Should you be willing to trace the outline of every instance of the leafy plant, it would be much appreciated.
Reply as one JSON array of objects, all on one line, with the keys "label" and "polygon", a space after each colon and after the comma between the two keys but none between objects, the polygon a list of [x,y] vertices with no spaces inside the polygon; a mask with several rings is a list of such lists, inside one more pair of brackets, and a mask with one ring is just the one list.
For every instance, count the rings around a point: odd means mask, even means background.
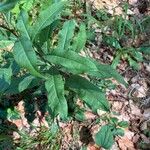
[{"label": "leafy plant", "polygon": [[[35,1],[24,2],[26,1],[6,1],[0,5],[0,12],[2,12],[3,18],[3,25],[0,26],[1,28],[0,37],[2,40],[1,45],[5,51],[1,52],[0,84],[0,90],[1,100],[7,97],[7,95],[13,96],[17,94],[21,96],[22,99],[28,100],[31,94],[36,97],[38,93],[47,97],[47,102],[46,106],[47,110],[53,119],[58,116],[63,120],[67,120],[70,113],[70,105],[74,105],[72,100],[79,98],[85,106],[89,108],[95,113],[100,109],[107,112],[110,112],[110,107],[105,95],[105,91],[103,91],[96,85],[90,81],[94,78],[98,78],[102,80],[108,78],[113,78],[117,80],[122,84],[127,85],[122,76],[117,73],[111,66],[101,64],[93,59],[86,56],[81,55],[81,53],[85,48],[87,40],[87,26],[82,22],[80,23],[76,20],[72,18],[66,19],[61,12],[65,11],[68,6],[66,1],[52,2],[47,6],[43,4],[36,15],[31,17],[28,15],[32,12],[31,5]],[[103,136],[103,130],[108,130],[109,135],[110,130],[108,126],[106,126],[101,129],[101,133],[96,136]],[[100,141],[96,141],[102,146],[107,148],[112,145],[113,141],[108,145]],[[12,49],[6,50],[7,46],[12,46]],[[70,93],[74,93],[72,99],[70,99]],[[31,144],[31,139],[27,139],[25,143],[29,141]],[[111,133],[109,138],[113,139]],[[25,94],[28,90],[30,94]],[[77,112],[75,108],[73,112]],[[45,134],[41,136],[45,136]]]},{"label": "leafy plant", "polygon": [[[86,39],[86,32],[85,25],[81,24],[79,28],[79,33],[71,45],[75,32],[76,24],[74,20],[65,21],[62,27],[57,36],[58,40],[57,44],[52,43],[49,47],[43,48],[43,44],[46,42],[48,43],[51,37],[47,36],[44,43],[41,41],[45,30],[48,32],[54,32],[52,27],[55,20],[60,19],[59,15],[64,8],[67,3],[63,1],[50,5],[47,9],[41,11],[35,22],[32,26],[29,24],[28,15],[26,11],[22,9],[18,17],[13,33],[5,29],[4,32],[9,32],[10,36],[6,38],[13,38],[13,42],[14,44],[12,53],[10,52],[13,62],[15,62],[21,67],[20,71],[16,75],[10,73],[14,71],[11,67],[11,63],[9,66],[10,72],[6,74],[3,70],[1,74],[1,79],[6,82],[9,86],[13,83],[14,79],[20,81],[16,87],[19,93],[29,88],[36,86],[44,86],[37,83],[31,86],[31,83],[35,80],[43,84],[45,83],[45,92],[47,92],[48,100],[48,108],[53,117],[57,116],[59,114],[62,118],[66,118],[68,114],[67,100],[65,96],[65,90],[74,91],[89,107],[95,111],[100,108],[109,111],[109,106],[104,94],[99,88],[92,84],[89,80],[92,76],[102,78],[109,78],[113,77],[122,83],[126,84],[123,80],[121,76],[114,70],[109,66],[100,64],[96,62],[90,58],[81,56],[82,55],[77,54],[84,48]],[[4,87],[3,96],[7,93],[8,89],[7,84]],[[79,75],[87,75],[89,79],[84,78]],[[79,36],[83,42],[79,43]],[[1,69],[6,69],[4,65]],[[111,71],[107,69],[111,68]],[[5,39],[4,35],[2,35]],[[8,83],[8,79],[10,80]]]},{"label": "leafy plant", "polygon": [[51,129],[47,129],[46,127],[42,126],[39,130],[34,133],[33,132],[34,136],[30,135],[29,134],[28,132],[23,130],[19,132],[20,138],[20,142],[16,149],[17,150],[24,150],[26,149],[31,150],[37,148],[37,147],[44,150],[48,149],[53,150],[59,150],[60,148],[60,137],[61,133],[58,131],[58,127],[54,127],[54,126],[58,126],[53,124],[52,126],[51,124]]},{"label": "leafy plant", "polygon": [[123,4],[123,9],[124,11],[122,15],[111,15],[104,10],[98,10],[96,14],[96,16],[91,16],[91,20],[99,26],[102,33],[102,40],[103,44],[115,50],[115,58],[113,59],[112,66],[114,68],[116,68],[118,64],[119,64],[121,59],[126,60],[127,60],[130,66],[137,70],[139,69],[139,65],[138,63],[143,61],[143,57],[141,52],[143,52],[148,53],[149,49],[149,44],[148,44],[141,46],[142,45],[137,46],[135,41],[139,38],[139,40],[141,35],[146,36],[146,35],[148,31],[146,26],[145,23],[149,21],[149,17],[146,17],[142,20],[140,20],[133,15],[128,15],[128,12],[129,8],[128,4]]},{"label": "leafy plant", "polygon": [[125,128],[128,127],[128,122],[124,121],[120,121],[120,123],[117,118],[113,117],[107,118],[108,120],[108,124],[105,125],[101,127],[99,131],[96,133],[95,137],[95,141],[97,145],[106,149],[110,149],[114,143],[114,137],[117,136],[124,136],[124,130],[121,128]]}]

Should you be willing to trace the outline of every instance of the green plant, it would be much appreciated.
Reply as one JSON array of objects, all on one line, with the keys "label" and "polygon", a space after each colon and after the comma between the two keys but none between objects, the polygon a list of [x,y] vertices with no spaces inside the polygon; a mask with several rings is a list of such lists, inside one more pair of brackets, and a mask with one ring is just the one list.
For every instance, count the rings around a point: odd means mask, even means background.
[{"label": "green plant", "polygon": [[26,132],[28,131],[19,131],[20,139],[19,145],[17,146],[16,150],[30,150],[38,148],[44,150],[50,149],[51,150],[59,150],[60,148],[60,143],[61,139],[60,137],[61,133],[58,131],[58,127],[55,127],[58,125],[54,124],[52,126],[51,124],[51,129],[49,129],[43,126],[37,131],[34,132],[36,133],[31,133],[33,134]]},{"label": "green plant", "polygon": [[116,49],[115,59],[113,60],[112,65],[115,69],[116,68],[122,58],[128,61],[130,66],[137,70],[139,69],[139,67],[138,62],[142,62],[143,61],[143,57],[141,52],[134,46],[134,42],[142,31],[144,31],[139,27],[143,28],[139,25],[141,23],[134,18],[126,19],[126,13],[125,16],[117,16],[114,18],[114,22],[112,25],[114,28],[115,29],[111,28],[112,30],[113,31],[111,36],[105,35],[103,37],[103,41],[109,46]]},{"label": "green plant", "polygon": [[124,11],[122,15],[112,15],[108,14],[105,10],[98,10],[95,16],[91,16],[91,22],[97,23],[100,28],[102,33],[102,43],[110,48],[115,50],[115,56],[112,63],[112,68],[116,68],[119,63],[121,59],[126,60],[127,60],[130,66],[137,70],[139,69],[139,65],[138,63],[143,61],[143,57],[141,52],[143,52],[148,53],[149,49],[149,44],[145,44],[147,45],[145,46],[136,45],[136,41],[142,34],[144,38],[145,37],[148,30],[145,24],[149,21],[149,17],[144,17],[144,19],[140,20],[133,15],[128,15],[128,12],[129,8],[128,4],[124,4],[126,5],[123,5],[123,11]]},{"label": "green plant", "polygon": [[110,117],[105,119],[108,120],[108,124],[104,125],[105,126],[102,126],[95,136],[95,141],[97,145],[102,147],[106,149],[110,149],[114,143],[114,137],[117,136],[124,136],[124,130],[121,128],[125,128],[128,127],[128,122],[124,121],[119,122],[117,118],[114,117]]},{"label": "green plant", "polygon": [[[113,77],[122,83],[126,84],[120,75],[108,65],[103,65],[90,58],[81,56],[78,54],[83,48],[85,44],[85,40],[86,32],[84,23],[79,28],[79,32],[76,38],[75,32],[75,28],[77,28],[77,24],[75,20],[69,20],[65,21],[63,25],[61,30],[52,38],[54,27],[56,28],[58,24],[55,20],[61,19],[59,15],[64,8],[66,2],[59,2],[51,5],[46,9],[40,12],[38,17],[34,24],[31,26],[28,19],[28,14],[25,10],[21,10],[21,12],[14,27],[13,32],[10,32],[10,30],[4,30],[5,33],[9,33],[9,36],[5,37],[2,33],[4,39],[9,38],[3,42],[13,41],[13,52],[8,52],[9,55],[8,58],[2,58],[5,59],[7,64],[2,63],[1,68],[1,79],[7,84],[4,86],[4,90],[0,92],[4,95],[7,94],[8,86],[12,85],[14,80],[18,81],[16,88],[16,92],[21,92],[29,88],[33,88],[35,86],[39,87],[45,85],[45,92],[47,92],[48,100],[48,107],[52,111],[50,111],[54,118],[58,113],[62,118],[66,118],[68,113],[67,102],[65,95],[65,90],[69,91],[73,91],[94,110],[101,108],[107,111],[109,110],[109,105],[108,105],[103,92],[99,88],[92,84],[89,80],[79,75],[86,74],[89,79],[93,76],[94,77],[105,78],[109,78]],[[19,67],[18,71],[15,75],[12,65],[15,61],[17,63],[15,67]],[[91,103],[89,99],[88,94],[92,95],[90,96],[97,105],[96,107]],[[58,40],[57,44],[52,40],[55,40],[55,36]],[[10,64],[8,64],[8,59],[11,59]],[[45,48],[45,44],[50,45]],[[99,95],[102,95],[99,101]],[[33,83],[36,79],[37,82],[33,84]],[[89,93],[93,90],[93,94]],[[81,39],[78,39],[80,35]],[[44,31],[48,34],[47,36]],[[75,40],[72,38],[75,37]]]},{"label": "green plant", "polygon": [[[75,18],[68,19],[60,13],[65,11],[68,7],[66,1],[63,1],[46,3],[50,5],[42,5],[37,11],[34,16],[30,16],[32,11],[30,3],[29,4],[24,1],[6,1],[0,5],[0,12],[2,12],[3,19],[3,23],[0,27],[1,27],[0,35],[2,48],[7,51],[0,51],[1,55],[0,82],[0,89],[1,101],[9,95],[21,95],[21,98],[27,100],[40,94],[47,97],[47,103],[45,106],[47,110],[53,119],[58,116],[63,120],[67,120],[70,113],[70,105],[76,113],[76,109],[71,105],[76,105],[77,98],[82,100],[86,107],[89,107],[95,114],[99,108],[109,113],[110,109],[109,103],[105,97],[105,92],[103,91],[97,86],[91,82],[92,78],[101,78],[99,79],[113,78],[117,80],[122,84],[127,85],[122,76],[117,73],[111,66],[101,64],[93,59],[86,56],[81,56],[81,51],[85,49],[87,38],[87,30],[86,26],[83,22],[79,23]],[[34,4],[38,1],[28,1]],[[33,7],[37,8],[37,4]]]}]

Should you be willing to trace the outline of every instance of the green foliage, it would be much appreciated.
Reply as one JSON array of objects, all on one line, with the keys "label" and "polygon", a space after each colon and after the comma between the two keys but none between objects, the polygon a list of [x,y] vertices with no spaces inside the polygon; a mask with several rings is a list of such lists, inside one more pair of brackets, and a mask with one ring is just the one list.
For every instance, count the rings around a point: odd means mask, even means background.
[{"label": "green foliage", "polygon": [[117,136],[124,136],[124,132],[123,128],[124,128],[128,127],[128,122],[126,121],[122,121],[118,122],[120,121],[116,118],[114,117],[109,117],[107,118],[106,116],[105,121],[107,120],[108,122],[109,123],[101,127],[99,131],[98,130],[98,134],[97,132],[95,136],[95,141],[97,145],[106,149],[110,149],[111,147],[114,143],[114,138]]},{"label": "green foliage", "polygon": [[134,16],[136,15],[130,15],[130,18],[127,13],[129,7],[127,3],[122,6],[124,13],[121,15],[116,15],[112,16],[109,14],[104,10],[99,10],[96,12],[96,16],[90,16],[91,18],[91,22],[95,23],[99,26],[102,33],[102,43],[107,46],[115,50],[115,56],[112,63],[112,67],[115,69],[122,59],[128,61],[129,65],[134,69],[137,70],[139,69],[139,65],[138,63],[143,61],[142,54],[141,52],[148,54],[149,52],[149,42],[145,45],[140,46],[142,45],[137,46],[136,44],[136,40],[142,36],[149,35],[149,30],[146,24],[150,23],[149,22],[149,17],[144,17],[144,19],[139,19]]},{"label": "green foliage", "polygon": [[[0,32],[0,48],[5,51],[0,55],[2,64],[0,66],[0,99],[2,100],[7,99],[7,96],[19,96],[24,100],[26,111],[31,111],[27,115],[33,114],[34,117],[35,108],[34,104],[30,104],[35,98],[40,97],[39,101],[44,104],[45,112],[48,112],[52,119],[58,116],[63,120],[67,120],[69,115],[72,114],[72,117],[78,120],[84,120],[84,108],[91,109],[95,113],[100,109],[109,113],[110,111],[110,106],[105,96],[105,92],[108,84],[110,84],[104,79],[113,78],[126,86],[128,86],[121,75],[109,65],[102,64],[87,56],[82,54],[82,50],[86,51],[86,45],[88,42],[89,25],[78,21],[73,15],[64,17],[62,12],[64,12],[69,6],[66,1],[54,1],[48,0],[41,3],[39,8],[37,5],[39,1],[32,0],[28,1],[20,0],[19,2],[15,1],[7,1],[0,5],[0,11],[8,13],[3,13],[4,19],[4,26],[2,26],[2,32]],[[114,141],[113,137],[117,135],[123,135],[121,128],[116,128],[116,119],[112,119],[111,126],[106,125],[96,134],[96,143],[105,148],[110,148]],[[26,136],[26,132],[20,135],[23,137],[22,146],[18,149],[28,149],[28,146],[33,149],[37,143],[38,138],[46,138],[47,142],[45,146],[50,145],[53,140],[53,136],[49,132],[44,130],[45,132],[42,131],[38,137],[31,138]],[[118,49],[123,49],[118,38],[122,38],[122,29],[119,28],[117,37],[109,37],[105,34],[105,40],[108,45]],[[18,118],[18,114],[13,107],[6,109],[3,113],[7,119]],[[129,53],[138,61],[142,60],[141,54],[131,50]],[[85,104],[83,109],[79,109],[75,102],[78,98]],[[98,87],[93,81],[93,77],[101,81],[105,81]],[[127,126],[122,122],[117,124],[121,127]],[[12,51],[7,52],[10,45],[12,46]],[[107,16],[101,19],[104,20],[108,20]],[[130,25],[126,23],[130,31],[131,29]],[[69,113],[71,106],[73,113]],[[30,122],[34,119],[27,119]],[[34,13],[34,8],[38,12]],[[102,86],[106,86],[104,91]],[[97,15],[100,19],[102,16]],[[122,22],[120,18],[118,22]],[[54,149],[59,149],[55,147]]]},{"label": "green foliage", "polygon": [[10,10],[15,6],[18,1],[19,0],[8,0],[4,2],[1,2],[0,5],[0,12],[6,12]]},{"label": "green foliage", "polygon": [[64,82],[61,75],[58,73],[55,74],[50,76],[45,83],[45,87],[47,91],[48,95],[48,106],[51,110],[54,117],[59,114],[60,114],[60,117],[65,119],[66,118],[67,118],[68,113],[68,109],[67,102],[64,96]]},{"label": "green foliage", "polygon": [[98,146],[101,146],[106,149],[110,149],[114,142],[113,135],[111,129],[108,125],[104,125],[106,126],[101,127],[100,131],[97,133],[95,137],[95,141]]},{"label": "green foliage", "polygon": [[34,136],[28,135],[30,134],[26,131],[22,130],[19,132],[20,137],[21,135],[21,140],[16,149],[17,150],[27,150],[25,149],[31,150],[37,148],[35,147],[39,147],[41,149],[59,150],[60,148],[60,135],[61,135],[58,129],[57,130],[53,128],[53,125],[51,125],[51,129],[47,129],[46,127],[42,126],[39,132],[38,131],[34,133]]}]

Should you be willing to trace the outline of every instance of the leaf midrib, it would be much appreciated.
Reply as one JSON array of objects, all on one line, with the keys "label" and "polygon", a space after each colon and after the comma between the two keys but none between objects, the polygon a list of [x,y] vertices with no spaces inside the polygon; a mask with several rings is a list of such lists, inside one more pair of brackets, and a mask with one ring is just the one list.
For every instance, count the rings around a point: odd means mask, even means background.
[{"label": "leaf midrib", "polygon": [[[82,63],[78,61],[76,61],[76,59],[66,57],[65,55],[63,56],[57,55],[51,54],[53,55],[48,55],[48,57],[51,56],[56,57],[57,60],[57,57],[69,60],[73,61],[80,65],[88,66],[89,68],[94,69],[86,64]],[[89,61],[90,64],[92,64],[92,62]],[[99,71],[97,70],[91,70],[94,71]],[[87,61],[89,60],[85,59],[87,63]],[[96,69],[97,69],[96,65],[95,68]],[[47,56],[46,55],[46,57],[47,57]],[[83,56],[83,58],[84,58],[84,57]],[[49,61],[49,60],[48,59],[48,61]],[[95,64],[93,64],[93,65],[94,65]]]}]

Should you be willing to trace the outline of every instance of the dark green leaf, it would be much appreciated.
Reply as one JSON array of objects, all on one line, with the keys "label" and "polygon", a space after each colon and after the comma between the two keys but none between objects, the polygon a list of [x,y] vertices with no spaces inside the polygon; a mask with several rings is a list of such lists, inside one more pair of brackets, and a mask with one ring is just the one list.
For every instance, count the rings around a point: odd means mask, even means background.
[{"label": "dark green leaf", "polygon": [[50,62],[55,64],[60,65],[64,67],[70,72],[74,73],[75,74],[85,73],[89,72],[93,70],[94,71],[98,70],[97,69],[94,63],[92,62],[87,58],[81,56],[76,53],[77,52],[72,51],[60,52],[55,51],[53,52],[49,55],[45,56],[45,59]]},{"label": "dark green leaf", "polygon": [[31,39],[30,35],[30,31],[29,26],[30,28],[28,20],[28,13],[26,11],[22,10],[20,13],[20,14],[17,21],[17,25],[16,26],[19,31],[22,37],[23,36],[24,36],[28,38],[29,39]]},{"label": "dark green leaf", "polygon": [[11,66],[8,68],[0,68],[0,79],[5,79],[6,82],[10,83],[12,75],[12,71]]},{"label": "dark green leaf", "polygon": [[1,2],[0,5],[0,12],[6,12],[10,10],[15,6],[18,1],[19,0],[8,0],[4,2]]},{"label": "dark green leaf", "polygon": [[115,37],[109,36],[104,36],[103,39],[104,42],[110,46],[116,48],[116,49],[120,49],[121,47],[119,42]]},{"label": "dark green leaf", "polygon": [[95,61],[92,62],[94,62],[96,66],[98,71],[95,71],[95,72],[91,70],[91,72],[89,74],[92,76],[98,77],[103,79],[108,78],[114,78],[115,79],[126,86],[127,86],[127,84],[124,80],[122,76],[114,69],[109,65],[101,64]]},{"label": "dark green leaf", "polygon": [[57,19],[58,16],[63,9],[65,4],[67,3],[63,1],[59,1],[61,2],[55,3],[51,5],[46,9],[42,11],[39,15],[39,17],[35,24],[33,25],[32,30],[32,40],[34,40],[37,34],[43,29],[48,26],[56,19]]},{"label": "dark green leaf", "polygon": [[28,88],[29,84],[30,85],[34,78],[33,76],[29,76],[25,77],[19,84],[19,88],[18,86],[20,92],[21,92]]},{"label": "dark green leaf", "polygon": [[118,123],[119,126],[125,128],[127,128],[129,125],[127,121],[122,121]]},{"label": "dark green leaf", "polygon": [[59,35],[58,41],[58,45],[56,49],[56,50],[61,52],[67,50],[68,50],[68,49],[70,45],[70,43],[74,34],[75,26],[75,20],[68,20],[70,21],[66,21],[63,26],[63,29],[59,32],[58,37]]},{"label": "dark green leaf", "polygon": [[100,89],[84,78],[79,76],[72,76],[68,79],[67,79],[66,83],[67,87],[68,87],[77,93],[78,95],[81,99],[82,100],[95,112],[98,110],[96,109],[101,109],[107,111],[109,111],[109,104],[105,97],[104,93],[100,91]]},{"label": "dark green leaf", "polygon": [[80,52],[82,49],[83,51],[83,49],[85,46],[87,38],[86,31],[86,26],[83,22],[80,26],[78,36],[77,34],[77,38],[76,36],[74,42],[72,46],[73,51]]},{"label": "dark green leaf", "polygon": [[120,128],[115,128],[112,132],[114,136],[124,136],[124,130]]},{"label": "dark green leaf", "polygon": [[138,50],[146,54],[149,54],[150,56],[150,46],[140,46],[142,47],[138,48]]},{"label": "dark green leaf", "polygon": [[109,126],[107,125],[103,126],[102,126],[100,130],[95,136],[95,141],[97,145],[102,147],[106,149],[110,149],[114,142],[114,140],[113,135]]},{"label": "dark green leaf", "polygon": [[54,117],[59,114],[61,118],[66,118],[68,114],[68,109],[67,102],[64,96],[64,82],[61,75],[57,74],[55,74],[48,77],[50,78],[45,82],[45,87],[47,91],[48,97],[48,107],[51,109],[53,117]]},{"label": "dark green leaf", "polygon": [[32,75],[43,78],[43,74],[42,76],[38,71],[37,66],[37,60],[35,52],[32,46],[32,45],[31,41],[27,38],[26,37],[22,37],[18,39],[20,40],[16,42],[14,46],[14,52],[13,50],[14,57],[17,63],[22,67],[28,70]]}]

